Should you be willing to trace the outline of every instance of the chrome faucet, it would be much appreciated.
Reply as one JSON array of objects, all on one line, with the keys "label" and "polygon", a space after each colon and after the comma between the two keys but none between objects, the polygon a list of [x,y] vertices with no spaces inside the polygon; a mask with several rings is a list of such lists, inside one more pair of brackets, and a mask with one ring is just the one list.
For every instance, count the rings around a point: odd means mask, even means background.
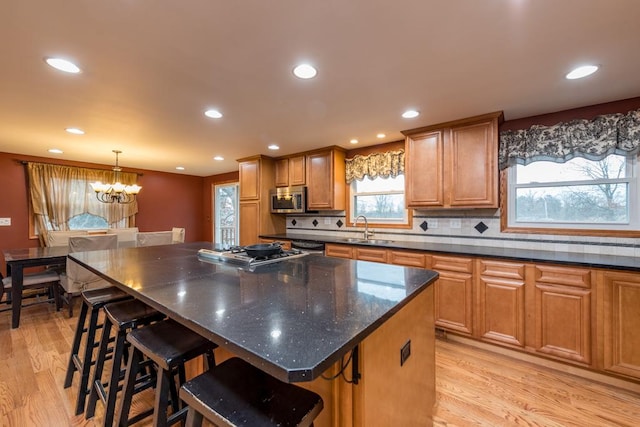
[{"label": "chrome faucet", "polygon": [[364,240],[369,240],[370,237],[374,235],[373,231],[370,232],[368,228],[368,222],[367,218],[363,215],[359,215],[355,220],[353,224],[354,227],[358,227],[357,226],[358,221],[361,217],[364,221],[365,226],[364,235]]}]

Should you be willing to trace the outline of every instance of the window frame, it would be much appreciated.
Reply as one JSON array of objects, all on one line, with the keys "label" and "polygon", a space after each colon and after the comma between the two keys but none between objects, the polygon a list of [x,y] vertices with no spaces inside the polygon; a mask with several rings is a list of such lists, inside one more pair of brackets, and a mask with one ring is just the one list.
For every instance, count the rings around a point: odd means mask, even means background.
[{"label": "window frame", "polygon": [[[405,197],[405,218],[401,221],[396,221],[388,220],[382,221],[378,218],[371,218],[367,217],[369,227],[375,226],[377,228],[385,228],[408,229],[412,229],[413,214],[413,210],[406,207],[406,185],[402,191],[379,192],[371,193],[357,193],[355,189],[357,180],[354,180],[347,185],[347,194],[348,200],[346,206],[345,218],[351,226],[354,226],[355,217],[354,216],[355,211],[354,207],[356,196],[360,194],[366,195],[377,194],[403,194]],[[364,227],[364,223],[359,221],[356,227]],[[389,179],[380,176],[373,179]]]},{"label": "window frame", "polygon": [[[533,222],[515,222],[515,214],[516,192],[517,188],[526,188],[530,184],[516,184],[516,174],[517,166],[511,166],[501,172],[500,179],[503,184],[500,188],[501,198],[501,231],[516,233],[571,235],[614,237],[640,237],[640,193],[639,160],[636,156],[632,160],[627,159],[627,170],[631,175],[625,178],[613,178],[605,181],[609,182],[628,182],[628,201],[629,223],[625,224],[605,224],[562,222],[551,223]],[[594,180],[592,181],[562,181],[564,185],[579,184],[594,184],[606,182],[602,180]],[[536,183],[536,187],[545,186],[553,186],[553,182]]]}]

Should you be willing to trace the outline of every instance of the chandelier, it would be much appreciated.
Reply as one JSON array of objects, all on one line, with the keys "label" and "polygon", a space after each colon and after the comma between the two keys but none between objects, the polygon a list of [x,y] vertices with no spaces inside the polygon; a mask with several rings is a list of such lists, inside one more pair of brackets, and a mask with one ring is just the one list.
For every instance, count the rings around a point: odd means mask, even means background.
[{"label": "chandelier", "polygon": [[116,155],[116,161],[115,165],[112,169],[114,172],[114,179],[115,183],[111,184],[104,184],[99,181],[90,184],[92,188],[95,192],[98,200],[103,203],[113,203],[126,204],[134,202],[138,193],[140,192],[141,187],[135,184],[133,185],[124,185],[119,182],[119,175],[122,169],[118,165],[118,155],[123,151],[117,150],[112,150]]}]

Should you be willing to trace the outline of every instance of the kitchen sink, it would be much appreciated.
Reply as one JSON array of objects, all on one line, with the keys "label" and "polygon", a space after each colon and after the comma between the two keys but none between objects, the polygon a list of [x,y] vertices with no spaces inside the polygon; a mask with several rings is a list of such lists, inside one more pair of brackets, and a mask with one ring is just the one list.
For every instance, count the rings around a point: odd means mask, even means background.
[{"label": "kitchen sink", "polygon": [[378,244],[384,244],[394,242],[391,240],[373,239],[351,238],[345,238],[343,239],[338,239],[339,241],[344,242],[350,243],[369,244],[375,245]]}]

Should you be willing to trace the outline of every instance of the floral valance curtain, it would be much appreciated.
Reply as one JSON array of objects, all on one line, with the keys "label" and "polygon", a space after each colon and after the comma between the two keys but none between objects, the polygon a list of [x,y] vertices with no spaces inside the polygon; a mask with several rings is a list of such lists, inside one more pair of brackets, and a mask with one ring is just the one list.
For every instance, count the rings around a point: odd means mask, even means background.
[{"label": "floral valance curtain", "polygon": [[[69,166],[28,162],[27,167],[29,183],[29,194],[37,226],[41,230],[68,230],[68,220],[77,215],[87,213],[105,218],[109,225],[115,224],[124,219],[134,215],[138,212],[137,200],[129,204],[110,204],[100,203],[90,185],[91,182],[100,181],[104,183],[112,183],[115,177],[113,171],[82,168]],[[125,185],[135,184],[137,177],[137,173],[119,172],[118,180]]]},{"label": "floral valance curtain", "polygon": [[500,169],[504,169],[510,166],[518,164],[526,165],[535,161],[552,161],[560,163],[565,162],[575,157],[582,157],[592,160],[601,160],[612,153],[627,156],[636,156],[640,151],[640,109],[625,114],[621,113],[598,116],[592,120],[576,120],[551,126],[534,125],[530,129],[502,131],[500,135],[499,160]]},{"label": "floral valance curtain", "polygon": [[404,174],[404,150],[399,150],[380,153],[375,153],[365,156],[357,155],[350,159],[346,159],[346,180],[348,184],[355,179],[360,181],[366,177],[372,178],[381,177],[385,178],[392,177],[396,177],[401,174]]}]

